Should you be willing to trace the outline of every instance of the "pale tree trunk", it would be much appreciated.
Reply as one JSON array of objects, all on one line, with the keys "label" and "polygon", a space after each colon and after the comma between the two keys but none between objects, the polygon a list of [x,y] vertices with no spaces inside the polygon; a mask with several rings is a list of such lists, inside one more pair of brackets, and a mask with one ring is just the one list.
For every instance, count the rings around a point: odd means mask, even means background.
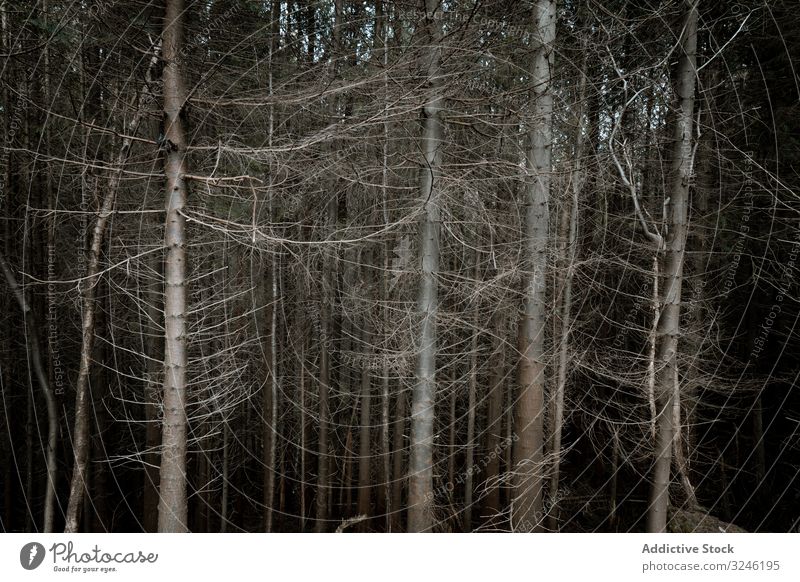
[{"label": "pale tree trunk", "polygon": [[559,514],[558,506],[561,457],[562,449],[562,432],[570,335],[572,303],[572,287],[575,265],[579,202],[579,195],[584,185],[583,156],[584,136],[586,132],[586,121],[584,113],[584,104],[586,100],[588,47],[585,37],[582,43],[583,56],[577,97],[576,130],[573,169],[570,181],[571,205],[564,208],[563,217],[562,234],[566,233],[566,241],[561,243],[559,261],[563,274],[561,305],[561,314],[557,379],[552,416],[552,442],[550,448],[553,460],[549,489],[549,499],[548,526],[550,530],[557,531]]},{"label": "pale tree trunk", "polygon": [[[263,445],[262,449],[264,470],[263,481],[263,494],[264,512],[263,521],[264,531],[268,533],[272,530],[275,482],[276,419],[277,415],[276,399],[277,395],[277,383],[275,365],[276,356],[275,351],[276,338],[275,281],[275,263],[277,255],[272,255],[271,264],[265,268],[264,258],[255,251],[251,255],[251,279],[255,286],[254,303],[258,311],[256,315],[257,336],[260,340],[263,370],[261,422]],[[254,211],[253,215],[254,229],[257,214],[254,201]],[[272,214],[270,210],[268,221],[272,222]]]},{"label": "pale tree trunk", "polygon": [[393,478],[391,488],[391,530],[396,532],[401,530],[402,513],[400,509],[402,505],[403,489],[405,480],[402,476],[407,475],[404,471],[406,417],[407,411],[407,395],[402,391],[397,394],[395,402],[395,418],[392,443],[392,474]]},{"label": "pale tree trunk", "polygon": [[[388,118],[389,95],[388,86],[389,81],[388,66],[388,29],[387,22],[389,6],[384,7],[384,0],[375,0],[376,38],[380,41],[382,65],[383,105],[382,135],[381,146],[382,165],[381,180],[382,208],[385,228],[389,226],[388,205],[389,123]],[[391,486],[392,473],[391,468],[391,455],[389,441],[390,397],[389,384],[389,366],[388,358],[384,357],[382,361],[381,402],[381,430],[380,434],[382,466],[383,494],[383,508],[386,518],[386,527],[388,532],[392,531],[392,513],[395,509],[392,503]],[[388,239],[383,246],[384,256],[383,273],[381,283],[384,323],[388,326],[389,316],[388,304],[390,297],[388,278],[390,263],[390,245]]]},{"label": "pale tree trunk", "polygon": [[306,422],[306,390],[305,386],[306,370],[306,362],[305,358],[306,344],[307,340],[305,336],[300,339],[300,345],[299,364],[300,368],[299,389],[300,421],[300,447],[299,451],[300,461],[300,479],[298,485],[300,492],[300,531],[305,532],[307,518],[306,497],[306,477],[307,471],[306,466],[307,435]]},{"label": "pale tree trunk", "polygon": [[[474,467],[474,446],[475,422],[478,363],[478,344],[481,319],[481,312],[477,300],[474,316],[474,328],[472,332],[469,378],[468,385],[467,432],[467,440],[465,450],[465,480],[463,530],[469,533],[472,528],[474,477],[473,473]],[[479,263],[480,257],[476,250],[474,258],[475,263],[474,268],[475,281],[477,286],[480,275]],[[455,449],[451,449],[451,457]],[[455,426],[455,417],[452,421]]]},{"label": "pale tree trunk", "polygon": [[[328,516],[329,470],[328,436],[330,417],[328,394],[331,379],[330,360],[330,348],[329,344],[332,333],[331,311],[328,299],[333,296],[334,276],[332,258],[326,255],[323,268],[323,286],[321,306],[320,331],[319,402],[318,472],[318,477],[316,501],[316,516],[315,531],[322,532],[326,529]],[[335,197],[328,202],[328,218],[329,228],[332,232],[336,227],[338,203]]]},{"label": "pale tree trunk", "polygon": [[[270,434],[269,447],[265,452],[265,459],[268,463],[264,469],[267,473],[264,493],[265,509],[265,532],[271,532],[273,528],[275,481],[275,477],[279,470],[276,453],[277,440],[279,435],[278,418],[278,405],[277,334],[277,321],[278,281],[279,273],[278,268],[279,254],[275,254],[271,262],[269,282],[270,295],[269,300],[272,305],[269,311],[270,339],[269,355],[271,359],[269,363],[269,388],[270,400],[268,429]],[[272,217],[272,206],[270,202],[270,217]]]},{"label": "pale tree trunk", "polygon": [[525,245],[523,250],[525,267],[524,310],[519,329],[518,345],[520,352],[518,371],[519,392],[515,408],[515,430],[518,438],[514,447],[514,495],[512,513],[512,526],[513,530],[536,531],[541,529],[543,503],[544,387],[545,382],[544,339],[547,313],[545,275],[547,264],[547,255],[551,160],[553,103],[552,85],[553,47],[556,30],[556,8],[554,0],[538,0],[534,7],[534,33],[537,44],[533,58],[532,77],[534,104],[534,116],[529,132],[530,147],[527,156],[526,165],[529,176],[526,191]]},{"label": "pale tree trunk", "polygon": [[443,127],[440,117],[441,101],[438,78],[441,54],[441,32],[433,14],[438,8],[438,0],[425,0],[429,45],[427,61],[428,91],[423,111],[424,123],[422,142],[424,165],[420,173],[420,199],[423,205],[423,213],[419,227],[420,233],[421,277],[417,306],[417,315],[421,319],[418,339],[415,383],[412,395],[411,422],[411,446],[409,470],[408,532],[419,532],[430,530],[433,525],[430,508],[433,492],[433,448],[436,354],[436,320],[438,307],[439,235],[438,178],[441,156],[440,146],[443,135]]},{"label": "pale tree trunk", "polygon": [[[83,291],[82,339],[79,371],[76,386],[75,425],[73,436],[74,462],[69,499],[66,516],[65,533],[76,533],[78,529],[84,496],[84,482],[89,450],[89,417],[90,405],[89,382],[95,333],[96,292],[100,267],[100,256],[108,221],[112,214],[123,173],[124,166],[130,154],[132,140],[126,136],[116,160],[116,171],[111,177],[96,220],[92,236]],[[134,136],[143,117],[149,96],[149,86],[152,82],[150,78],[158,59],[159,48],[157,45],[146,75],[148,82],[142,88],[138,96],[136,110],[127,130],[129,136]]]},{"label": "pale tree trunk", "polygon": [[[0,267],[8,285],[20,306],[25,324],[29,358],[40,388],[44,396],[47,410],[48,428],[47,448],[45,456],[45,460],[47,479],[44,514],[43,533],[52,533],[55,510],[55,488],[57,471],[56,458],[56,449],[58,441],[58,419],[55,396],[51,388],[47,372],[42,360],[37,327],[29,304],[22,289],[17,283],[13,273],[2,254],[0,254]],[[32,487],[32,458],[28,467],[31,477],[31,484],[27,488],[29,492]],[[29,452],[33,452],[33,446],[31,442]],[[28,426],[33,427],[33,423],[29,421]]]},{"label": "pale tree trunk", "polygon": [[454,453],[456,446],[456,418],[457,390],[455,389],[456,379],[456,371],[454,366],[450,371],[448,383],[451,387],[449,402],[448,429],[447,456],[448,464],[447,483],[455,486],[456,472],[456,456]]},{"label": "pale tree trunk", "polygon": [[222,462],[222,478],[220,508],[220,533],[226,533],[228,524],[229,494],[230,487],[229,464],[230,451],[229,442],[229,436],[230,430],[228,420],[223,420]]},{"label": "pale tree trunk", "polygon": [[[708,207],[709,194],[715,189],[714,161],[721,154],[716,146],[717,136],[711,131],[706,131],[700,136],[696,145],[697,159],[695,163],[697,180],[693,197],[695,204],[697,217],[694,221],[697,227],[694,233],[693,271],[696,279],[708,270],[711,257],[708,234],[713,226],[708,219],[717,217],[715,213],[709,214]],[[687,417],[684,423],[686,428],[674,441],[675,466],[678,470],[686,499],[683,507],[696,510],[699,506],[691,479],[689,461],[694,446],[692,429],[696,424],[696,417],[699,399],[693,392],[684,396],[683,401],[688,396],[691,400],[688,406],[680,405],[687,410]],[[713,127],[715,114],[718,110],[715,97],[719,87],[720,67],[717,60],[711,60],[703,75],[702,87],[707,88],[702,91],[702,127],[707,128]],[[691,313],[697,330],[707,330],[705,323],[709,315],[705,306],[706,298],[703,279],[698,279],[698,283],[693,293]],[[763,461],[764,445],[763,440],[756,438],[758,459]],[[758,434],[758,426],[760,397],[758,399],[754,418],[756,431]],[[695,350],[701,350],[704,338],[697,338]],[[764,475],[756,473],[757,482],[762,482]],[[695,118],[700,120],[699,111]]]},{"label": "pale tree trunk", "polygon": [[[358,498],[357,511],[358,515],[370,515],[370,505],[372,488],[370,482],[371,446],[370,422],[371,412],[371,388],[372,378],[369,368],[369,362],[372,352],[370,344],[372,337],[371,331],[368,327],[369,323],[365,322],[363,337],[365,363],[362,368],[361,377],[361,402],[359,436],[358,490]],[[359,531],[365,531],[369,523],[368,519],[358,523]]]},{"label": "pale tree trunk", "polygon": [[[55,509],[57,472],[54,465],[49,464],[49,457],[46,463],[48,468],[45,489],[44,517],[43,532],[48,533],[53,532]],[[51,214],[48,219],[47,238],[48,264],[51,259],[49,253],[55,253],[56,239],[55,197],[50,166],[48,165],[45,177],[47,197],[47,207]],[[56,411],[55,402],[51,404],[50,399],[46,394],[46,399],[48,414],[48,455],[50,455],[50,446],[53,446],[52,456],[55,460],[55,448],[57,444],[58,416],[51,415],[51,408],[53,413]],[[44,69],[43,82],[43,92],[45,104],[49,111],[52,104],[50,85],[50,51],[51,43],[48,42],[43,52]],[[51,133],[50,129],[51,125],[45,117],[43,144],[45,154],[50,156]],[[42,17],[45,31],[48,31],[48,0],[42,0]],[[55,309],[55,298],[48,285],[47,301],[48,305],[48,314]],[[48,342],[48,352],[50,356],[50,371],[52,371],[52,364],[55,359],[52,350],[52,345]]]},{"label": "pale tree trunk", "polygon": [[186,158],[186,137],[182,112],[186,97],[181,68],[181,57],[185,12],[183,0],[167,0],[163,34],[164,67],[163,76],[165,137],[167,141],[165,156],[166,189],[165,264],[165,336],[162,447],[160,478],[160,497],[158,511],[158,531],[168,533],[188,532],[188,511],[186,473],[187,433],[186,399],[187,351],[187,255],[186,224],[183,212],[187,198],[187,186],[185,176],[188,170]]},{"label": "pale tree trunk", "polygon": [[486,435],[485,439],[486,453],[489,459],[486,466],[487,490],[482,512],[484,517],[492,519],[501,512],[500,488],[497,480],[500,474],[500,466],[502,455],[500,448],[502,436],[502,425],[505,372],[505,360],[504,345],[502,339],[503,316],[501,310],[497,308],[492,317],[493,345],[493,353],[491,358],[493,371],[491,375],[487,403]]},{"label": "pale tree trunk", "polygon": [[[262,300],[264,324],[260,333],[269,327],[269,342],[262,342],[265,364],[265,382],[263,386],[262,412],[263,416],[264,468],[264,524],[265,532],[272,532],[273,526],[276,466],[277,422],[277,394],[278,390],[277,367],[277,341],[276,308],[275,303],[277,299],[277,269],[276,265],[279,255],[274,253],[270,262],[269,273],[265,285],[267,293],[262,295]],[[272,29],[269,46],[268,59],[268,95],[273,96],[273,59],[278,39],[278,32]],[[272,148],[275,122],[274,104],[269,104],[267,145]],[[271,168],[268,208],[269,222],[273,222],[273,180],[274,172]],[[259,263],[259,276],[254,279],[257,285],[262,285],[261,267]],[[276,8],[273,3],[273,13]],[[263,261],[260,256],[257,261]],[[256,224],[254,223],[254,236]]]},{"label": "pale tree trunk", "polygon": [[[318,477],[316,501],[316,518],[315,531],[324,532],[327,526],[329,499],[329,470],[330,462],[328,448],[328,436],[330,417],[328,394],[331,379],[330,360],[330,344],[332,333],[332,317],[329,302],[332,297],[335,286],[335,276],[332,259],[327,253],[324,258],[320,326],[319,413],[318,462]],[[341,41],[342,0],[335,0],[334,7],[333,47],[334,71],[338,70],[338,59]],[[338,219],[338,201],[335,195],[328,201],[327,212],[328,228],[331,233],[335,231]],[[340,113],[336,110],[335,117]]]},{"label": "pale tree trunk", "polygon": [[696,62],[698,0],[689,6],[682,29],[676,84],[676,93],[679,100],[679,110],[676,115],[672,169],[668,215],[669,235],[666,241],[663,273],[664,279],[661,316],[658,329],[659,343],[657,358],[660,368],[656,385],[656,403],[658,408],[655,459],[647,523],[648,533],[666,532],[673,444],[673,439],[677,432],[674,409],[680,406],[678,386],[677,354],[680,329],[680,310],[682,277],[687,229],[687,216],[688,194],[693,162],[693,126]]}]

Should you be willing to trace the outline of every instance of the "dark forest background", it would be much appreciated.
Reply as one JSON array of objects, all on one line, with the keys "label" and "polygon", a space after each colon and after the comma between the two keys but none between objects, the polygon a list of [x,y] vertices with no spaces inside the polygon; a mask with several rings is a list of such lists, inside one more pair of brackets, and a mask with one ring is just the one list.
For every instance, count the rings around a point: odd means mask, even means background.
[{"label": "dark forest background", "polygon": [[797,531],[800,524],[800,432],[798,268],[800,264],[800,18],[794,1],[463,0],[373,1],[317,0],[18,0],[0,2],[1,215],[0,354],[0,527],[4,531],[567,531]]}]

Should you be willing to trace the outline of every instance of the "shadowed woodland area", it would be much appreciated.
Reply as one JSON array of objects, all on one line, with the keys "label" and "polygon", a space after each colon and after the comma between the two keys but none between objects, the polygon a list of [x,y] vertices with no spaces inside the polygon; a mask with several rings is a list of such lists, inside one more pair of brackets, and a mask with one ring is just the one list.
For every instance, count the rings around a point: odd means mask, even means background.
[{"label": "shadowed woodland area", "polygon": [[0,387],[0,528],[7,532],[468,532],[798,531],[800,524],[799,260],[800,249],[800,15],[790,0],[366,0],[17,0],[0,2],[0,209]]}]

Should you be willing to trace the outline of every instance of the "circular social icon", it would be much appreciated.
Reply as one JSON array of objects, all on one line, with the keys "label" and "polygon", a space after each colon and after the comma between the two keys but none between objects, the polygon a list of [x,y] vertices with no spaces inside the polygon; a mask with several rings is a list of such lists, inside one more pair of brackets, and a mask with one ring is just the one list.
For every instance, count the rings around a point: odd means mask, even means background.
[{"label": "circular social icon", "polygon": [[30,542],[23,546],[20,552],[20,562],[23,568],[27,570],[33,570],[40,566],[45,557],[45,549],[42,544],[35,542]]}]

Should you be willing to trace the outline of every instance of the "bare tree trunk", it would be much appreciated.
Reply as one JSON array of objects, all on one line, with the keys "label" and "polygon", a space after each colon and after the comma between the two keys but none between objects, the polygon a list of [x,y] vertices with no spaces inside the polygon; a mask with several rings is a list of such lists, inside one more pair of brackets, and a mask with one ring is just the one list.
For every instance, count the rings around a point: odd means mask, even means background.
[{"label": "bare tree trunk", "polygon": [[300,531],[304,533],[307,519],[306,494],[306,477],[307,473],[306,464],[306,454],[308,439],[307,440],[306,417],[306,390],[305,386],[306,370],[306,362],[305,358],[306,340],[305,335],[300,339],[301,345],[299,359],[300,370],[299,389],[300,421],[300,479],[298,485],[300,489]]},{"label": "bare tree trunk", "polygon": [[407,411],[407,397],[405,392],[399,392],[395,402],[395,417],[392,447],[392,476],[391,507],[393,508],[391,516],[391,531],[401,531],[402,514],[400,510],[402,503],[403,488],[405,480],[403,476],[407,474],[404,469],[406,417]]},{"label": "bare tree trunk", "polygon": [[[315,531],[322,532],[326,530],[328,514],[329,480],[329,466],[328,437],[330,414],[328,395],[331,378],[330,361],[330,345],[332,330],[332,318],[328,298],[332,296],[334,284],[334,276],[331,256],[326,256],[324,260],[323,273],[323,284],[320,329],[319,410],[318,465],[318,477],[316,501],[316,518]],[[328,218],[329,228],[332,232],[336,228],[338,203],[335,196],[328,203]]]},{"label": "bare tree trunk", "polygon": [[527,171],[530,176],[526,191],[526,241],[524,256],[526,276],[524,313],[519,328],[519,341],[520,359],[518,371],[519,392],[515,410],[516,441],[514,451],[515,490],[512,513],[512,526],[513,530],[536,531],[541,529],[543,502],[542,498],[544,430],[543,426],[545,370],[544,359],[544,337],[547,310],[545,276],[547,256],[551,162],[553,101],[551,80],[556,23],[556,8],[554,0],[539,0],[534,7],[534,33],[538,44],[533,59],[532,76],[535,111],[529,134],[530,146],[527,157]]},{"label": "bare tree trunk", "polygon": [[675,434],[673,440],[673,452],[676,468],[686,497],[684,508],[689,509],[696,509],[698,505],[694,488],[691,483],[689,475],[688,464],[683,449],[684,439],[682,438],[681,421],[681,402],[680,385],[677,366],[674,370],[675,379],[673,385],[674,396],[673,403],[673,421],[675,428]]},{"label": "bare tree trunk", "polygon": [[[277,422],[277,394],[278,390],[277,369],[277,327],[276,323],[277,279],[276,261],[280,259],[277,253],[272,255],[266,283],[263,276],[262,258],[258,257],[258,275],[254,279],[257,285],[266,287],[267,292],[261,294],[260,303],[263,307],[263,324],[259,332],[260,336],[268,327],[270,340],[262,342],[265,367],[265,378],[262,390],[264,476],[263,489],[264,517],[264,529],[268,534],[273,528],[274,502],[276,467]],[[268,53],[268,95],[273,96],[273,58],[278,36],[278,32],[272,29]],[[267,137],[268,147],[272,147],[275,122],[274,105],[270,103],[268,117],[268,133]],[[268,219],[271,224],[273,220],[273,181],[274,171],[271,167],[268,197]],[[253,233],[255,238],[257,200],[254,200]]]},{"label": "bare tree trunk", "polygon": [[[362,332],[363,355],[364,359],[361,372],[361,396],[359,438],[358,489],[357,515],[370,517],[374,512],[371,505],[372,497],[371,472],[372,454],[370,425],[371,421],[372,387],[371,360],[373,353],[372,342],[374,337],[370,313],[366,313],[364,317]],[[372,270],[378,265],[372,265],[375,255],[371,246],[363,252],[361,281],[369,288],[373,280]],[[358,523],[358,531],[366,531],[371,522],[369,518]]]},{"label": "bare tree trunk", "polygon": [[187,364],[187,255],[186,224],[183,212],[187,198],[187,186],[184,175],[189,171],[186,159],[186,134],[182,112],[186,98],[180,55],[183,47],[183,32],[185,13],[183,0],[167,0],[163,31],[164,57],[163,86],[164,96],[164,122],[167,147],[165,163],[166,184],[165,271],[165,363],[162,447],[158,531],[166,533],[188,532],[188,517],[186,460],[187,448],[186,384]]},{"label": "bare tree trunk", "polygon": [[[473,473],[474,469],[474,447],[476,400],[478,368],[478,346],[481,312],[477,307],[474,314],[474,328],[472,333],[469,377],[468,386],[467,433],[467,440],[465,450],[465,480],[463,530],[470,533],[472,527],[474,479]],[[474,272],[476,285],[480,277],[479,261],[480,257],[477,251],[475,254]],[[451,455],[455,452],[453,448]],[[455,424],[455,418],[452,423]]]},{"label": "bare tree trunk", "polygon": [[[370,373],[368,362],[372,352],[370,345],[372,337],[366,321],[363,333],[364,354],[366,361],[362,368],[361,379],[361,402],[359,436],[358,490],[358,500],[357,511],[358,515],[368,515],[372,514],[370,505],[372,488],[370,480],[371,448],[370,422],[371,414],[371,389],[372,377]],[[359,531],[366,531],[370,520],[363,520],[358,525]]]},{"label": "bare tree trunk", "polygon": [[441,156],[440,145],[444,134],[440,117],[441,101],[438,78],[441,54],[441,34],[438,21],[434,19],[434,13],[438,8],[438,0],[424,0],[430,45],[427,56],[427,71],[428,91],[423,111],[424,121],[422,144],[425,165],[420,172],[420,199],[424,208],[420,226],[421,279],[416,313],[421,319],[418,343],[415,384],[412,397],[411,422],[411,450],[409,464],[408,530],[415,533],[430,530],[433,525],[429,504],[433,495],[433,446],[436,356],[436,320],[438,307],[439,235],[438,178]]},{"label": "bare tree trunk", "polygon": [[257,317],[257,334],[260,340],[264,371],[262,385],[262,416],[263,459],[264,473],[263,477],[264,531],[269,533],[272,529],[275,483],[275,466],[276,428],[273,417],[277,417],[275,372],[274,365],[276,356],[273,349],[275,341],[275,325],[274,264],[277,255],[272,256],[272,263],[268,269],[264,269],[263,258],[254,252],[251,258],[251,271],[254,284],[259,291],[256,298],[256,306],[259,310]]},{"label": "bare tree trunk", "polygon": [[[56,457],[56,450],[58,442],[58,419],[55,396],[51,388],[47,372],[42,360],[37,327],[29,304],[22,289],[17,283],[13,273],[2,254],[0,254],[0,268],[12,293],[15,297],[23,313],[23,317],[26,327],[28,353],[33,370],[45,399],[47,411],[48,425],[48,435],[45,459],[47,478],[44,513],[43,533],[52,533],[55,510],[55,489],[57,472]],[[26,493],[32,493],[32,459],[30,459],[27,469],[30,473],[29,484]],[[32,405],[33,394],[29,394],[29,401]],[[33,446],[32,441],[28,452],[32,454]],[[28,425],[29,429],[35,424],[29,421]]]},{"label": "bare tree trunk", "polygon": [[499,477],[502,452],[499,447],[502,437],[502,425],[505,370],[504,345],[502,341],[502,330],[503,318],[502,311],[498,309],[494,313],[492,318],[493,342],[492,368],[487,403],[486,437],[485,441],[486,453],[489,459],[486,466],[487,492],[482,511],[484,517],[491,519],[501,511],[500,488],[496,482]]},{"label": "bare tree trunk", "polygon": [[579,197],[585,183],[582,159],[586,121],[584,113],[584,104],[586,100],[588,47],[585,38],[582,43],[583,59],[581,69],[577,99],[578,105],[575,115],[577,121],[576,128],[573,169],[571,179],[571,205],[568,212],[564,209],[564,220],[567,224],[562,230],[568,232],[567,239],[560,249],[560,266],[564,273],[562,292],[558,370],[553,412],[551,453],[553,457],[553,463],[549,491],[549,499],[548,528],[554,531],[558,531],[558,498],[562,445],[562,431],[570,336],[572,300],[572,286],[576,253]]},{"label": "bare tree trunk", "polygon": [[[89,446],[89,382],[95,333],[96,290],[98,282],[101,250],[108,221],[112,214],[123,173],[123,168],[129,156],[132,143],[131,138],[125,138],[116,161],[116,171],[111,177],[94,227],[83,291],[82,341],[79,371],[76,388],[75,422],[73,447],[75,457],[66,517],[65,533],[74,533],[78,531],[84,495],[84,482]],[[156,46],[146,76],[148,80],[139,93],[135,113],[127,129],[129,136],[135,135],[144,113],[149,94],[150,77],[158,59],[159,46]]]},{"label": "bare tree trunk", "polygon": [[107,348],[109,321],[113,321],[112,307],[106,281],[99,279],[97,284],[100,290],[99,296],[105,298],[105,309],[97,311],[95,325],[96,337],[101,339],[95,349],[97,360],[101,365],[93,368],[90,380],[91,405],[90,416],[93,420],[94,430],[90,437],[89,459],[86,477],[90,482],[86,484],[86,503],[91,505],[84,511],[85,532],[108,532],[108,454],[106,449],[108,441],[107,431],[109,422],[104,393],[108,385]]},{"label": "bare tree trunk", "polygon": [[658,410],[656,448],[647,524],[648,533],[666,532],[673,444],[673,439],[677,431],[673,410],[680,405],[679,400],[677,362],[678,340],[680,332],[680,310],[682,277],[687,229],[688,190],[692,173],[693,153],[692,142],[696,69],[697,26],[699,0],[695,0],[689,7],[683,25],[680,43],[681,54],[678,66],[676,93],[679,100],[679,108],[675,124],[673,162],[669,203],[669,236],[666,242],[662,308],[658,331],[659,339],[658,361],[660,366],[656,397]]},{"label": "bare tree trunk", "polygon": [[35,532],[36,528],[31,501],[35,498],[33,474],[34,472],[33,461],[34,444],[33,429],[35,425],[34,420],[34,395],[32,387],[27,390],[26,401],[25,440],[25,484],[24,491],[26,508],[25,533]]},{"label": "bare tree trunk", "polygon": [[456,456],[455,451],[456,447],[457,411],[457,391],[455,387],[457,379],[455,367],[450,369],[448,383],[451,387],[449,401],[448,424],[447,460],[448,462],[447,483],[455,486],[456,474]]},{"label": "bare tree trunk", "polygon": [[220,507],[220,533],[226,533],[228,524],[229,495],[230,485],[229,468],[230,464],[229,459],[230,455],[229,442],[229,438],[230,428],[227,420],[223,420],[223,433],[222,456],[222,485]]},{"label": "bare tree trunk", "polygon": [[612,462],[610,483],[609,520],[610,525],[616,530],[618,520],[617,507],[619,471],[619,450],[620,450],[618,434],[615,429],[612,438]]},{"label": "bare tree trunk", "polygon": [[[51,533],[54,528],[57,472],[47,459],[46,463],[48,467],[44,509],[44,522],[43,533]],[[51,259],[51,253],[55,254],[56,236],[55,200],[51,167],[47,164],[46,177],[47,208],[51,213],[48,222],[47,239],[48,264]],[[50,57],[51,43],[48,42],[43,52],[44,67],[43,84],[44,101],[48,110],[53,106],[51,92],[50,69]],[[52,416],[50,399],[46,396],[48,414],[48,455],[51,442],[53,447],[57,446],[58,416]],[[46,117],[44,124],[44,132],[43,139],[44,153],[49,156],[51,144],[51,125]],[[45,31],[48,31],[48,0],[42,0],[42,17]],[[55,298],[48,284],[47,300],[49,309],[55,310]],[[50,367],[51,372],[54,359],[50,342],[48,342]],[[53,398],[52,411],[56,411],[55,402]],[[51,456],[55,459],[55,448]],[[52,373],[48,376],[53,378]],[[52,467],[53,471],[48,470]]]},{"label": "bare tree trunk", "polygon": [[[318,451],[318,479],[316,501],[316,518],[315,531],[324,532],[327,526],[330,486],[328,440],[330,413],[328,395],[331,380],[330,359],[330,344],[333,327],[329,301],[333,296],[335,285],[335,275],[331,257],[327,253],[324,258],[320,326],[319,428]],[[333,47],[334,71],[338,70],[338,59],[341,43],[342,0],[335,0],[334,7]],[[333,194],[328,202],[327,215],[329,232],[334,232],[338,221],[338,198]]]},{"label": "bare tree trunk", "polygon": [[[279,299],[278,290],[280,272],[279,268],[280,254],[276,253],[270,265],[270,299],[273,304],[270,314],[270,351],[271,359],[270,363],[271,379],[269,388],[271,395],[270,425],[271,432],[270,447],[268,454],[271,464],[266,467],[271,475],[265,493],[266,500],[270,503],[266,506],[266,514],[265,532],[271,532],[273,528],[275,476],[279,471],[282,476],[276,454],[277,441],[279,436],[278,415],[279,401],[278,391],[279,387],[278,380],[277,357],[277,303]],[[269,211],[271,221],[273,213],[271,198]]]},{"label": "bare tree trunk", "polygon": [[[383,97],[381,153],[381,196],[384,227],[389,227],[388,205],[389,133],[389,122],[388,117],[389,95],[388,84],[389,80],[388,67],[389,48],[388,43],[388,20],[389,6],[384,7],[384,0],[375,0],[376,37],[379,41],[381,49]],[[389,432],[390,407],[389,360],[384,357],[382,361],[381,398],[381,429],[380,433],[383,487],[383,508],[386,518],[386,531],[391,532],[393,522],[392,513],[395,509],[392,503],[392,474]],[[388,277],[390,263],[390,245],[388,239],[383,246],[384,255],[383,274],[381,280],[384,324],[388,326],[389,316],[388,304],[390,297]]]}]

